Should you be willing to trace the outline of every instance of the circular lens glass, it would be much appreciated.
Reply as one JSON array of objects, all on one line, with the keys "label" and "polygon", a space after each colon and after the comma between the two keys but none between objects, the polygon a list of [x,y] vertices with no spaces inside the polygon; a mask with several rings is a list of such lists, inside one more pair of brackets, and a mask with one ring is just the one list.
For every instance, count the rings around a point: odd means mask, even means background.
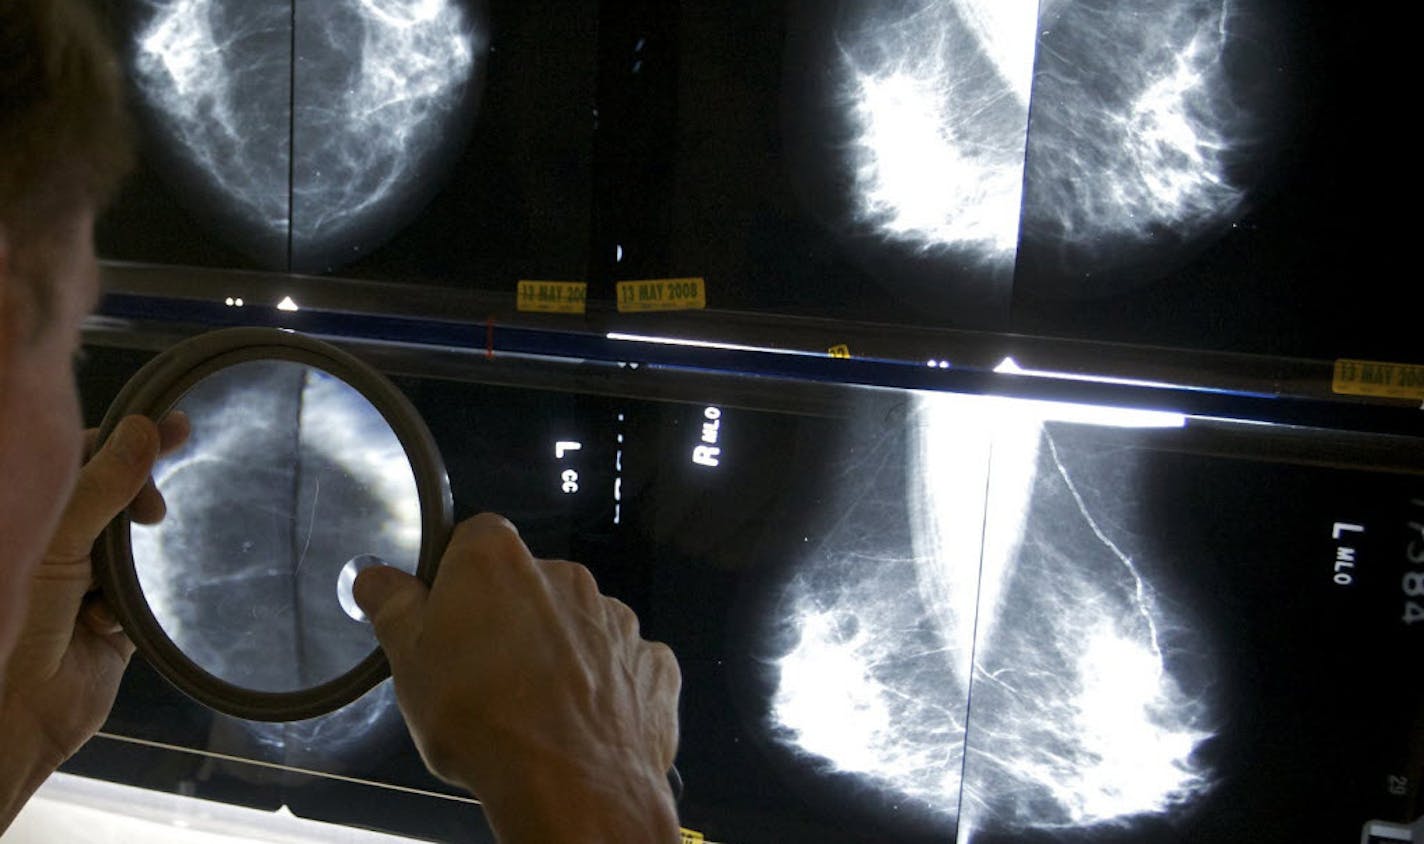
[{"label": "circular lens glass", "polygon": [[225,367],[198,381],[172,408],[187,413],[193,433],[183,447],[159,461],[153,476],[168,505],[168,515],[158,526],[131,525],[129,536],[135,572],[144,598],[163,632],[197,667],[226,682],[258,693],[294,692],[312,688],[351,671],[378,646],[372,632],[350,595],[351,582],[362,567],[382,563],[415,573],[421,550],[422,520],[415,472],[399,439],[380,412],[358,390],[320,368],[286,360],[256,360]]}]

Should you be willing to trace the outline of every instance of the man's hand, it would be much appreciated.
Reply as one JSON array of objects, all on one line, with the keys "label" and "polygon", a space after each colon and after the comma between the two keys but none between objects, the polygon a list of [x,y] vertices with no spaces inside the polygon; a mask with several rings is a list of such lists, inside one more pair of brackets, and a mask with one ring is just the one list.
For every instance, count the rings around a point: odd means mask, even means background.
[{"label": "man's hand", "polygon": [[458,525],[431,589],[399,570],[382,566],[365,570],[353,588],[391,663],[398,700],[416,744],[433,773],[479,797],[501,842],[674,842],[678,836],[676,811],[666,777],[676,754],[680,672],[670,648],[640,638],[638,620],[626,605],[600,594],[589,570],[572,562],[536,560],[509,521],[487,513]]},{"label": "man's hand", "polygon": [[172,414],[160,425],[141,417],[127,417],[82,469],[57,530],[31,580],[25,622],[0,687],[0,825],[2,831],[32,789],[92,737],[108,716],[133,647],[95,587],[90,556],[92,545],[106,525],[126,507],[136,523],[155,523],[164,517],[165,506],[149,475],[157,456],[175,448],[187,438],[189,424],[183,414]]}]

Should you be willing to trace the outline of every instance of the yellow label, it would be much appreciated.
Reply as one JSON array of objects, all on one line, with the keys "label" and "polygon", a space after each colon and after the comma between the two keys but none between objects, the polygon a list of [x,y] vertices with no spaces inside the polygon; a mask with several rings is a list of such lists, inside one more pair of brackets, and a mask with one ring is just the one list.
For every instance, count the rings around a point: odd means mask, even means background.
[{"label": "yellow label", "polygon": [[584,314],[586,305],[586,282],[536,281],[522,280],[518,282],[517,301],[517,310],[521,312],[540,312]]},{"label": "yellow label", "polygon": [[1409,399],[1424,399],[1424,365],[1416,365],[1342,359],[1336,361],[1332,386],[1334,393],[1353,395]]},{"label": "yellow label", "polygon": [[703,278],[678,278],[617,282],[617,304],[619,312],[627,312],[704,309],[706,305],[705,284]]},{"label": "yellow label", "polygon": [[680,844],[702,844],[705,840],[703,834],[684,828],[680,830],[681,837]]},{"label": "yellow label", "polygon": [[832,358],[847,359],[851,358],[849,347],[845,344],[838,344],[829,348],[827,351]]}]

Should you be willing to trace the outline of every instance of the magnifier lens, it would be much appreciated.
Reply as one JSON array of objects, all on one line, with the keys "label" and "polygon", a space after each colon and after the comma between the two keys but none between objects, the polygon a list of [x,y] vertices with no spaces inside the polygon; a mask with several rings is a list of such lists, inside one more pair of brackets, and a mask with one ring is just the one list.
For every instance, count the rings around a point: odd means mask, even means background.
[{"label": "magnifier lens", "polygon": [[131,413],[158,419],[176,410],[187,414],[192,434],[180,448],[159,460],[152,474],[168,505],[166,518],[158,525],[139,526],[122,514],[103,532],[93,555],[96,580],[141,657],[178,689],[219,712],[254,721],[300,721],[332,712],[354,701],[390,675],[375,638],[352,594],[355,577],[366,566],[384,563],[432,582],[451,530],[452,508],[448,476],[432,435],[400,388],[354,355],[320,340],[282,329],[243,327],[218,330],[183,340],[147,363],[125,383],[106,413],[98,435],[104,440]]},{"label": "magnifier lens", "polygon": [[381,562],[414,574],[421,553],[422,523],[415,473],[399,439],[379,411],[355,388],[315,366],[284,360],[256,360],[222,368],[196,383],[173,407],[188,414],[193,434],[183,448],[161,460],[153,474],[168,503],[168,516],[157,526],[131,525],[130,542],[138,583],[161,629],[194,664],[223,681],[257,692],[291,692],[312,688],[350,671],[377,647],[370,627],[350,593],[359,570]]}]

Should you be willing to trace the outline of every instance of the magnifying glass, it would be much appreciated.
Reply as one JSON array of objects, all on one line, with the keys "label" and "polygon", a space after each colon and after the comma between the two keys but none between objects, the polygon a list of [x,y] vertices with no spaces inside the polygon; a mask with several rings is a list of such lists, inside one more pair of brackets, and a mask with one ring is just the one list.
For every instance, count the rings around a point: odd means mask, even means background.
[{"label": "magnifying glass", "polygon": [[389,666],[351,591],[356,575],[366,567],[385,563],[432,582],[452,528],[453,510],[447,472],[432,436],[413,406],[389,380],[357,358],[323,341],[278,329],[238,328],[204,334],[173,347],[144,366],[119,393],[99,428],[101,443],[125,416],[137,413],[157,420],[176,410],[188,414],[192,434],[182,447],[157,461],[153,475],[169,506],[166,518],[156,526],[137,525],[122,515],[107,528],[95,550],[95,575],[116,616],[142,656],[174,686],[213,710],[249,720],[292,721],[324,715],[352,702],[389,676]]},{"label": "magnifying glass", "polygon": [[[110,524],[94,548],[95,576],[116,616],[141,655],[170,683],[203,705],[235,717],[260,721],[296,721],[328,714],[359,698],[391,674],[370,624],[351,593],[358,572],[373,565],[394,565],[431,584],[452,530],[453,508],[447,472],[432,435],[413,406],[389,380],[357,358],[327,343],[280,329],[234,328],[204,334],[176,345],[141,368],[122,389],[100,424],[99,442],[105,441],[123,418],[136,413],[157,420],[176,410],[188,415],[191,432],[185,445],[159,459],[152,472],[169,508],[158,526],[134,525],[124,513]],[[675,795],[682,796],[682,779],[674,767],[667,774]]]}]

